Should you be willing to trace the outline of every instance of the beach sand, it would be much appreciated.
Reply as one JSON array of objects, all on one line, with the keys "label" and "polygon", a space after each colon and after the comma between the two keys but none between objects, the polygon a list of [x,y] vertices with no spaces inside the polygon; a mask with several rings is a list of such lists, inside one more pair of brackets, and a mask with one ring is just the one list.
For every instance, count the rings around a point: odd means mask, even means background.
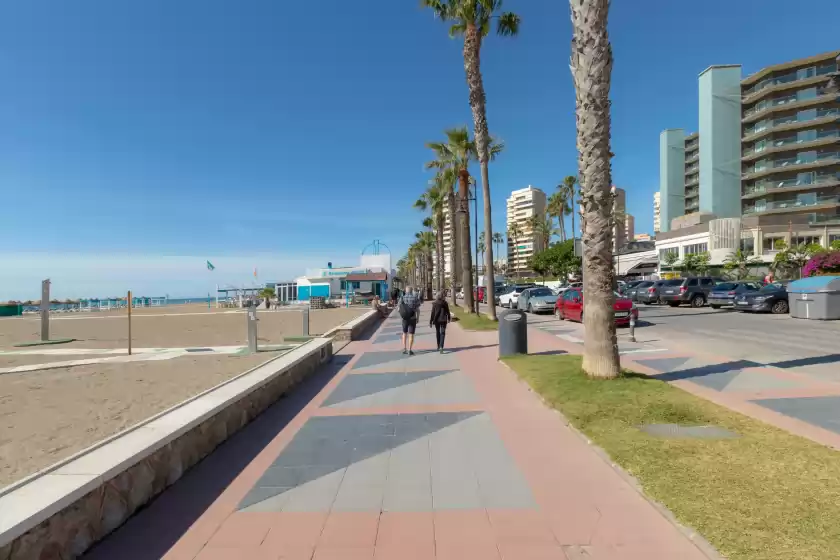
[{"label": "beach sand", "polygon": [[[246,314],[242,311],[207,310],[206,306],[183,305],[164,308],[144,308],[132,313],[132,344],[134,348],[215,346],[247,345],[247,331]],[[43,346],[38,348],[126,348],[128,339],[128,323],[125,311],[102,313],[55,314],[50,320],[50,339],[75,338],[74,342],[53,346]],[[293,310],[269,311],[258,311],[258,342],[265,344],[282,344],[286,336],[298,336],[302,334],[302,311]],[[40,320],[36,316],[0,319],[0,350],[11,350],[15,344],[40,340]],[[321,334],[366,312],[366,307],[310,310],[310,335]],[[7,363],[0,363],[0,367],[8,367]]]},{"label": "beach sand", "polygon": [[184,400],[271,359],[278,353],[261,353],[257,355],[229,356],[189,356],[162,361],[104,364],[17,374],[0,375],[0,488],[33,473]]}]

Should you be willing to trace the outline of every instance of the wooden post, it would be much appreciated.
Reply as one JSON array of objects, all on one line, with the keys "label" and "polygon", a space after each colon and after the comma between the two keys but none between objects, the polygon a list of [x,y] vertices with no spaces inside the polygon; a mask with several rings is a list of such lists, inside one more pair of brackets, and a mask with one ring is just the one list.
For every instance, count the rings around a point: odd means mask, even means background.
[{"label": "wooden post", "polygon": [[128,321],[128,355],[132,355],[132,341],[131,322],[132,300],[132,292],[129,290],[127,294],[127,299]]}]

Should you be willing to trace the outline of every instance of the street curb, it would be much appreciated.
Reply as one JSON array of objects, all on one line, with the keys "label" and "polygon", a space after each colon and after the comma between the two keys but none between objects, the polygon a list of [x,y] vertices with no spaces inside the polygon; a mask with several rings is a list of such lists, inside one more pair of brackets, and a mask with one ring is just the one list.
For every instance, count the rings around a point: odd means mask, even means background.
[{"label": "street curb", "polygon": [[547,408],[557,414],[565,426],[569,428],[575,435],[586,443],[596,454],[600,458],[644,499],[656,509],[667,521],[692,542],[698,550],[710,560],[727,560],[700,533],[692,528],[681,523],[668,508],[646,494],[638,480],[632,475],[612,460],[608,453],[602,448],[596,444],[570,422],[561,411],[553,407],[508,365],[501,359],[496,360],[506,368],[516,377],[517,381],[525,386],[529,392],[533,393],[540,401]]}]

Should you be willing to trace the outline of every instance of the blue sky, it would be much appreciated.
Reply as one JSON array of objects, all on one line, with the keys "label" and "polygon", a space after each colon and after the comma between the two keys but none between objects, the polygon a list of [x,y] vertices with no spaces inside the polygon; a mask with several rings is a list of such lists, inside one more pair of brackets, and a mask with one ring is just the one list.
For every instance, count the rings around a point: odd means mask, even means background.
[{"label": "blue sky", "polygon": [[[0,221],[0,299],[37,297],[39,278],[49,275],[59,296],[106,295],[126,291],[199,296],[215,283],[248,282],[256,265],[262,280],[289,279],[328,261],[355,264],[363,247],[378,237],[400,256],[420,226],[421,215],[410,207],[427,182],[425,141],[441,138],[444,127],[471,123],[459,41],[448,39],[445,26],[411,0],[369,0],[362,5],[341,0],[306,2],[196,0],[128,2],[29,0],[0,6],[0,190],[4,204]],[[652,230],[652,196],[658,185],[658,133],[668,127],[697,128],[697,74],[711,64],[742,63],[745,76],[764,66],[837,48],[835,23],[840,12],[837,0],[808,0],[806,11],[781,0],[614,0],[610,23],[615,59],[613,82],[613,178],[628,194],[628,211],[636,216],[637,231]],[[574,93],[568,67],[570,28],[567,1],[506,0],[505,7],[522,15],[521,36],[514,39],[489,38],[481,52],[491,132],[506,141],[507,150],[491,168],[494,225],[503,232],[505,198],[511,190],[531,184],[550,191],[563,176],[576,173]],[[210,277],[202,265],[207,258],[222,263]],[[37,220],[38,208],[47,207],[46,220]]]}]

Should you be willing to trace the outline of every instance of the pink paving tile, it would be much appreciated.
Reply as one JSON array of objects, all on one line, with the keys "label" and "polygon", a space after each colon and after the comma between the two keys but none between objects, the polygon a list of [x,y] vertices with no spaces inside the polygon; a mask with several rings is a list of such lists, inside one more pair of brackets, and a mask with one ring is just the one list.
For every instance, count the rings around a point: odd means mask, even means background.
[{"label": "pink paving tile", "polygon": [[374,547],[346,547],[324,548],[319,547],[316,551],[313,560],[373,560],[374,556]]},{"label": "pink paving tile", "polygon": [[495,543],[495,537],[486,510],[442,510],[434,512],[434,521],[435,541],[439,548],[443,544]]},{"label": "pink paving tile", "polygon": [[395,544],[384,546],[376,546],[374,560],[436,560],[435,545],[432,543],[423,545],[409,544]]},{"label": "pink paving tile", "polygon": [[263,542],[263,547],[271,550],[275,550],[279,553],[288,553],[306,550],[311,554],[320,537],[326,521],[327,514],[318,512],[282,512],[276,514],[267,536]]},{"label": "pink paving tile", "polygon": [[379,512],[332,512],[328,517],[320,539],[317,548],[349,548],[356,547],[363,548],[367,547],[372,549],[376,541],[379,518]]},{"label": "pink paving tile", "polygon": [[276,515],[271,513],[236,512],[227,519],[209,541],[208,546],[215,547],[258,547],[268,534]]},{"label": "pink paving tile", "polygon": [[498,543],[510,542],[529,543],[545,543],[552,544],[556,542],[548,524],[544,513],[537,510],[487,510],[490,520],[493,532]]},{"label": "pink paving tile", "polygon": [[584,503],[577,504],[573,503],[566,503],[563,507],[558,503],[554,510],[547,514],[549,526],[557,542],[563,545],[584,545],[589,543],[595,530],[598,525],[601,515],[593,505]]},{"label": "pink paving tile", "polygon": [[500,543],[499,548],[502,560],[567,560],[567,557],[560,545],[553,543],[532,543],[512,542],[510,543]]},{"label": "pink paving tile", "polygon": [[380,517],[376,545],[377,549],[382,548],[405,547],[429,547],[434,548],[435,537],[434,528],[434,520],[432,512],[383,512]]},{"label": "pink paving tile", "polygon": [[491,542],[462,542],[458,543],[437,543],[436,548],[437,560],[500,560],[501,556],[496,545]]},{"label": "pink paving tile", "polygon": [[281,557],[276,553],[271,552],[258,547],[222,548],[217,548],[205,547],[195,558],[195,560],[279,560]]}]

